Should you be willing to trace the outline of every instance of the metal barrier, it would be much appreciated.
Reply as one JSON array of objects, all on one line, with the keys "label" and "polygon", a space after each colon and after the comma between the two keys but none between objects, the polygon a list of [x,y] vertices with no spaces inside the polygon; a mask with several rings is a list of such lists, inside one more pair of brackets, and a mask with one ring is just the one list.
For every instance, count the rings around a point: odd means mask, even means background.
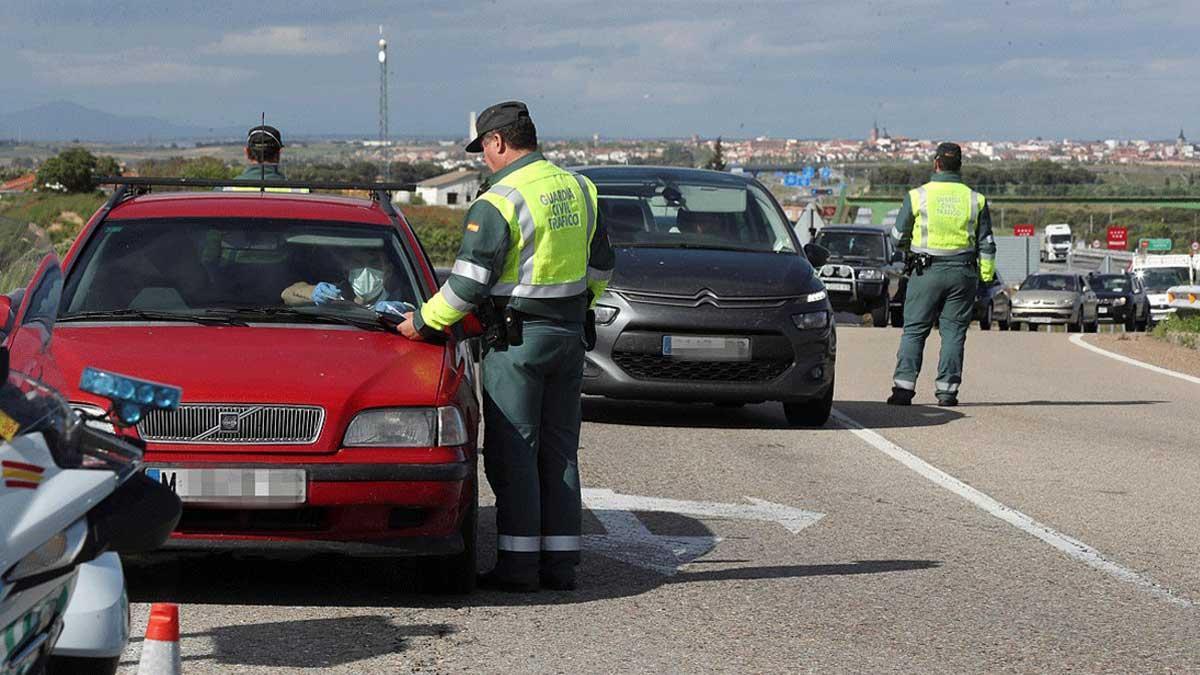
[{"label": "metal barrier", "polygon": [[1200,314],[1200,286],[1175,286],[1167,290],[1169,307],[1176,309],[1179,315],[1191,315]]},{"label": "metal barrier", "polygon": [[1110,273],[1116,273],[1123,272],[1129,269],[1134,258],[1134,253],[1130,252],[1086,248],[1084,249],[1072,249],[1068,255],[1067,264],[1067,269],[1072,271]]}]

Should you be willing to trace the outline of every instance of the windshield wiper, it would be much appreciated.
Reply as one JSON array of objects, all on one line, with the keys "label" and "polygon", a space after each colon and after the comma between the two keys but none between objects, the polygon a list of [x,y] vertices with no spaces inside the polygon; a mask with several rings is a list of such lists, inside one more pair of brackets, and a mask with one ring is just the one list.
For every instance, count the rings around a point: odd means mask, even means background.
[{"label": "windshield wiper", "polygon": [[261,321],[295,320],[300,322],[348,325],[368,330],[388,330],[377,312],[363,308],[376,316],[356,317],[322,312],[304,311],[290,307],[247,306],[213,309],[206,310],[206,315],[235,317],[240,320]]},{"label": "windshield wiper", "polygon": [[122,320],[189,322],[209,326],[217,326],[226,325],[244,327],[249,325],[237,318],[226,316],[212,316],[206,311],[201,314],[181,312],[171,312],[156,310],[119,309],[115,310],[80,312],[60,316],[55,321],[60,322],[85,321]]},{"label": "windshield wiper", "polygon": [[786,252],[794,255],[795,251],[777,251],[764,249],[715,244],[701,244],[681,242],[660,242],[658,243],[643,243],[613,244],[617,248],[650,248],[704,250],[716,250],[755,253],[777,253]]}]

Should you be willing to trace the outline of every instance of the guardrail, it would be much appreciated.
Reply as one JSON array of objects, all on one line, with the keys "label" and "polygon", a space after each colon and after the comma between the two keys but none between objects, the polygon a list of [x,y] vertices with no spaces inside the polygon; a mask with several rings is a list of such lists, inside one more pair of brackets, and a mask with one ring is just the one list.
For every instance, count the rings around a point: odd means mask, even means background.
[{"label": "guardrail", "polygon": [[1073,249],[1068,253],[1067,265],[1069,270],[1076,270],[1088,272],[1115,273],[1125,271],[1130,267],[1134,257],[1134,253],[1130,252],[1099,249]]},{"label": "guardrail", "polygon": [[1180,315],[1187,315],[1200,314],[1200,286],[1175,286],[1167,290],[1169,307],[1176,309]]}]

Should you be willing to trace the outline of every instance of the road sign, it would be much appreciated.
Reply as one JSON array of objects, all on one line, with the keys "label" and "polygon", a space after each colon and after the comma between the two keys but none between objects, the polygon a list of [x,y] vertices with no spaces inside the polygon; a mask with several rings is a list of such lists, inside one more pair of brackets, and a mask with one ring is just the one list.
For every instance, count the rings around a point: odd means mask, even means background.
[{"label": "road sign", "polygon": [[813,188],[812,191],[813,196],[827,196],[833,194],[833,188]]},{"label": "road sign", "polygon": [[1147,252],[1169,252],[1172,248],[1172,240],[1167,238],[1145,238],[1140,240],[1140,247]]},{"label": "road sign", "polygon": [[798,183],[798,178],[797,174],[793,173],[788,173],[784,179],[784,183],[786,186],[795,187]]},{"label": "road sign", "polygon": [[1097,240],[1094,240],[1092,244],[1092,248],[1098,249],[1101,248],[1101,244],[1100,240],[1096,239]]},{"label": "road sign", "polygon": [[1031,237],[1035,236],[1035,229],[1033,224],[1014,224],[1014,236],[1023,237]]},{"label": "road sign", "polygon": [[832,218],[836,215],[837,207],[833,205],[828,205],[820,207],[820,215],[824,218]]},{"label": "road sign", "polygon": [[1107,229],[1107,248],[1111,250],[1118,250],[1122,251],[1126,250],[1127,246],[1128,228],[1121,226],[1109,226]]},{"label": "road sign", "polygon": [[1200,252],[1200,241],[1194,241],[1191,245],[1191,249],[1193,253],[1198,252]]},{"label": "road sign", "polygon": [[822,179],[828,180],[832,175],[832,169],[827,166],[821,168],[820,173]]}]

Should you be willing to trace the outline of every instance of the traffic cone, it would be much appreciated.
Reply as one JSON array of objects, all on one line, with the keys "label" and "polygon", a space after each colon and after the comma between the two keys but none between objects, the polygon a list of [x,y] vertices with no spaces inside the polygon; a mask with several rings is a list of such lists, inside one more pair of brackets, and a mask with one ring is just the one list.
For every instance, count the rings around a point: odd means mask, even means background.
[{"label": "traffic cone", "polygon": [[150,616],[139,662],[138,675],[181,675],[181,658],[179,642],[179,612],[178,605],[171,603],[154,603],[151,607]]}]

